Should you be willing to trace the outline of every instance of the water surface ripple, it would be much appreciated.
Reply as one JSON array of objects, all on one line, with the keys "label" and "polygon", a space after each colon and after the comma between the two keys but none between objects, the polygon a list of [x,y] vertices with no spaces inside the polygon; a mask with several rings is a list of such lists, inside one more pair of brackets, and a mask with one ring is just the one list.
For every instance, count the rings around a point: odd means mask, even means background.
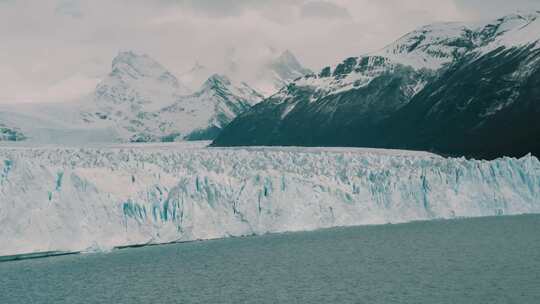
[{"label": "water surface ripple", "polygon": [[521,303],[540,303],[540,215],[488,218],[332,229],[322,231],[208,241],[120,250],[104,254],[87,254],[0,263],[0,303],[213,303]]}]

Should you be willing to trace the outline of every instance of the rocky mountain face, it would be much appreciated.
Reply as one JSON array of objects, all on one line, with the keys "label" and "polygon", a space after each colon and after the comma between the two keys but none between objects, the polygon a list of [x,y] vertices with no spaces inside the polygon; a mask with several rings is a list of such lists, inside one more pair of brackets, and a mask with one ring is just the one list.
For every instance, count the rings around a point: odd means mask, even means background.
[{"label": "rocky mountain face", "polygon": [[360,57],[352,57],[333,67],[324,68],[321,72],[303,77],[291,83],[276,94],[235,119],[212,144],[219,146],[250,145],[356,146],[386,148],[402,148],[434,151],[443,154],[458,155],[482,158],[492,158],[504,155],[519,156],[530,152],[540,156],[540,125],[536,119],[540,113],[540,44],[540,11],[527,14],[510,15],[485,24],[469,24],[449,23],[426,26],[406,35],[380,51]]},{"label": "rocky mountain face", "polygon": [[98,85],[94,94],[81,113],[82,119],[89,124],[113,124],[122,141],[140,142],[155,141],[167,141],[187,139],[213,139],[221,129],[237,115],[246,110],[253,104],[262,100],[262,96],[244,83],[236,84],[225,76],[212,75],[199,90],[191,94],[190,89],[185,86],[171,73],[158,63],[146,55],[139,55],[132,52],[122,52],[113,60],[111,73]]},{"label": "rocky mountain face", "polygon": [[198,91],[193,94],[181,97],[172,104],[159,110],[160,125],[162,130],[166,130],[167,134],[175,136],[175,132],[179,132],[180,138],[188,140],[207,140],[214,139],[224,127],[230,123],[236,116],[246,111],[253,105],[263,100],[263,96],[253,89],[244,83],[234,84],[227,76],[223,75],[214,74],[206,81]]}]

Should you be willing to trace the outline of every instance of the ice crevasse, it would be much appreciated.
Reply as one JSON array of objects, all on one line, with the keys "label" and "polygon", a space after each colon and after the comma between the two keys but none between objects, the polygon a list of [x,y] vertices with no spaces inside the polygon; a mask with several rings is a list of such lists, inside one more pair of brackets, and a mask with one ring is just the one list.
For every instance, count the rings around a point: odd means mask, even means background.
[{"label": "ice crevasse", "polygon": [[534,213],[540,213],[540,161],[531,155],[520,159],[506,158],[490,161],[443,158],[432,154],[364,149],[243,148],[225,149],[203,148],[141,148],[127,147],[58,147],[38,148],[0,147],[0,256],[34,252],[107,250],[119,246],[163,243],[291,231],[299,231],[340,226],[393,223],[421,220]]}]

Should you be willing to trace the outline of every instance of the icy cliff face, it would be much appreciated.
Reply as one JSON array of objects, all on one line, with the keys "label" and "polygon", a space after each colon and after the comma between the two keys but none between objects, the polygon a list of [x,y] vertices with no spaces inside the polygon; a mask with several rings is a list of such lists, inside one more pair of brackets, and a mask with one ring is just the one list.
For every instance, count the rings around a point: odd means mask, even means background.
[{"label": "icy cliff face", "polygon": [[0,147],[0,255],[56,250],[106,250],[117,246],[250,235],[271,232],[297,231],[339,226],[392,223],[429,219],[533,213],[540,212],[540,162],[534,157],[515,159],[506,158],[489,162],[460,159],[446,159],[426,153],[356,149],[257,148],[221,149],[173,145],[82,148],[30,148]]}]

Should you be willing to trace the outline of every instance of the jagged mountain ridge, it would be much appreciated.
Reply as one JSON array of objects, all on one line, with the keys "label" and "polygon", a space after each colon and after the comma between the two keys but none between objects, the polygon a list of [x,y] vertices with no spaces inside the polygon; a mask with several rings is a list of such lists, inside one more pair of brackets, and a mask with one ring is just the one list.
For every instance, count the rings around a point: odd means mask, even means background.
[{"label": "jagged mountain ridge", "polygon": [[164,108],[159,111],[159,117],[162,119],[161,124],[167,123],[171,134],[185,129],[183,139],[192,140],[206,140],[215,138],[222,129],[238,115],[246,111],[253,105],[262,100],[263,96],[246,84],[242,83],[235,85],[227,76],[223,75],[214,74],[204,83],[200,90],[190,95],[182,97],[177,100],[171,105]]},{"label": "jagged mountain ridge", "polygon": [[181,140],[194,138],[201,139],[213,139],[221,129],[237,115],[246,110],[253,104],[262,100],[262,96],[244,83],[234,83],[224,75],[212,75],[197,92],[191,94],[189,89],[180,83],[175,76],[158,63],[146,55],[138,55],[132,52],[125,52],[119,54],[113,61],[111,74],[98,85],[92,100],[91,107],[82,113],[83,119],[90,124],[109,123],[115,125],[122,140],[136,142]]},{"label": "jagged mountain ridge", "polygon": [[120,52],[113,60],[110,74],[101,82],[97,86],[94,94],[97,102],[102,102],[108,104],[125,104],[131,107],[139,107],[145,110],[154,110],[164,106],[173,101],[179,96],[186,95],[190,93],[189,89],[179,82],[177,78],[163,66],[145,54],[139,55],[131,51],[126,52]]},{"label": "jagged mountain ridge", "polygon": [[[527,14],[510,15],[485,24],[463,24],[451,23],[426,26],[406,35],[380,51],[360,57],[352,57],[334,67],[327,67],[316,75],[309,75],[293,82],[274,96],[240,116],[229,125],[214,142],[214,145],[279,145],[334,146],[357,146],[430,150],[448,154],[490,158],[505,155],[520,156],[529,152],[540,153],[538,143],[533,139],[515,149],[504,147],[505,143],[515,143],[512,132],[504,132],[506,138],[486,137],[501,128],[487,128],[498,124],[491,121],[504,121],[507,128],[520,125],[518,116],[531,118],[524,121],[531,121],[538,112],[537,81],[538,69],[538,40],[540,36],[540,11]],[[497,108],[497,117],[505,117],[504,108],[511,109],[505,102],[529,106],[516,106],[522,109],[504,119],[482,114]],[[484,148],[463,146],[459,141],[479,142]],[[462,110],[467,100],[478,100],[474,105],[469,112]],[[492,92],[500,92],[500,98],[493,98]],[[465,111],[470,115],[459,115]],[[523,132],[524,127],[515,128]]]},{"label": "jagged mountain ridge", "polygon": [[243,82],[236,82],[223,75],[211,74],[202,86],[193,92],[162,65],[149,56],[129,51],[119,53],[112,61],[110,73],[99,83],[93,93],[71,103],[45,104],[9,104],[0,106],[0,141],[14,141],[25,140],[38,143],[134,142],[151,142],[202,139],[206,140],[213,139],[221,129],[239,114],[263,99],[262,95]]}]

